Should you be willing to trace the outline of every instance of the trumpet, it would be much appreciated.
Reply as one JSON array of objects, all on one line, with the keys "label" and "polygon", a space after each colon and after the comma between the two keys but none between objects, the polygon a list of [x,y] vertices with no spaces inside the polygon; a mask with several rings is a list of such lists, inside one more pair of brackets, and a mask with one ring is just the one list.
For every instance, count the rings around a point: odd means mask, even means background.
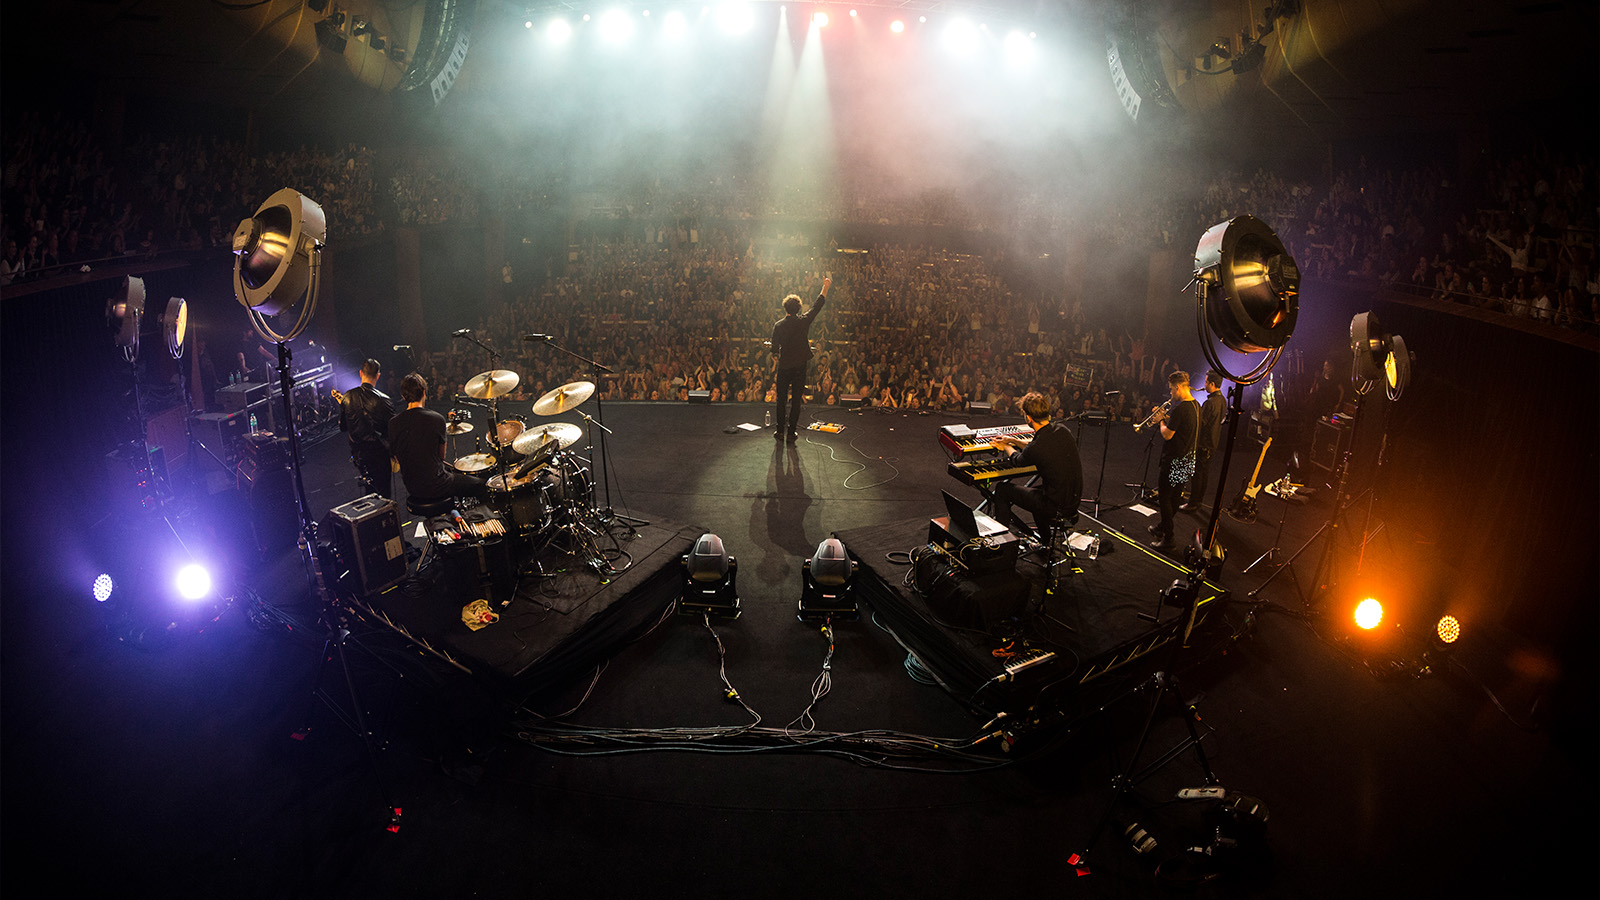
[{"label": "trumpet", "polygon": [[1173,402],[1169,400],[1158,409],[1154,411],[1144,420],[1135,426],[1134,431],[1141,432],[1145,429],[1155,424],[1169,412]]}]

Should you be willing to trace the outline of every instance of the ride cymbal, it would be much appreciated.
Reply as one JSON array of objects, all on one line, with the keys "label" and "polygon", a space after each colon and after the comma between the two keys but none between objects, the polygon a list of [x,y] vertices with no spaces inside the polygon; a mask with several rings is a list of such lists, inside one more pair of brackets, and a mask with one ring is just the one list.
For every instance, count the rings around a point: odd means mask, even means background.
[{"label": "ride cymbal", "polygon": [[515,389],[520,380],[518,374],[509,370],[491,370],[472,377],[463,388],[464,393],[475,399],[491,399],[503,396]]},{"label": "ride cymbal", "polygon": [[585,402],[595,392],[595,386],[592,382],[580,381],[562,385],[547,392],[536,401],[533,407],[534,414],[543,416],[555,415],[575,408]]}]

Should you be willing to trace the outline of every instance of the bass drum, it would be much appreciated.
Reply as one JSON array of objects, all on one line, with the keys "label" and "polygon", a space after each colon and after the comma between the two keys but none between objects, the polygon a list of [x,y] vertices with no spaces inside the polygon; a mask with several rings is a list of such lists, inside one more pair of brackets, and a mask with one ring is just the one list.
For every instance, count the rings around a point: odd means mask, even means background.
[{"label": "bass drum", "polygon": [[576,513],[590,507],[593,499],[593,486],[589,471],[578,457],[564,453],[557,456],[551,464],[545,467],[538,480],[545,485],[545,492],[553,507],[554,518],[559,521],[570,518]]},{"label": "bass drum", "polygon": [[534,534],[544,531],[552,524],[553,509],[548,496],[548,486],[538,478],[521,481],[516,480],[514,476],[497,475],[487,480],[488,492],[487,501],[489,505],[514,525],[515,530],[521,534]]}]

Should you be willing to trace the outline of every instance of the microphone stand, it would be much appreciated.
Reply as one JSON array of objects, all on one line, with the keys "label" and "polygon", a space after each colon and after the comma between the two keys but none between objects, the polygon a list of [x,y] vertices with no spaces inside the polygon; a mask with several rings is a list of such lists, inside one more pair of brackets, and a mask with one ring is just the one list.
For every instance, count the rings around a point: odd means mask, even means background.
[{"label": "microphone stand", "polygon": [[[1103,411],[1104,417],[1097,422],[1103,428],[1102,456],[1096,488],[1094,517],[1098,518],[1101,514],[1102,510],[1101,500],[1105,474],[1105,467],[1108,455],[1109,443],[1109,433],[1114,423],[1110,409],[1106,407]],[[1115,509],[1119,506],[1110,506],[1106,509]]]},{"label": "microphone stand", "polygon": [[591,448],[591,464],[600,468],[605,500],[604,508],[598,510],[602,523],[608,524],[613,521],[621,521],[635,527],[649,524],[648,521],[616,514],[611,505],[610,486],[611,480],[607,436],[611,432],[603,424],[603,414],[604,374],[612,374],[612,369],[591,358],[578,353],[552,340],[542,341],[556,350],[584,363],[590,367],[596,388],[596,417],[592,419],[586,415],[582,416],[601,428],[599,457],[597,462]]}]

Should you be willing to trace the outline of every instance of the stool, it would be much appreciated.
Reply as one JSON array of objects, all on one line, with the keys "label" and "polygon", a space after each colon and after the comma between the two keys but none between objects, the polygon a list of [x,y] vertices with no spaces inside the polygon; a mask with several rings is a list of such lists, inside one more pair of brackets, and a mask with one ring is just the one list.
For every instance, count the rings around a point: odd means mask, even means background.
[{"label": "stool", "polygon": [[1058,566],[1066,565],[1070,566],[1073,560],[1070,550],[1064,547],[1058,547],[1058,543],[1067,530],[1078,521],[1079,517],[1077,510],[1059,512],[1053,515],[1035,521],[1035,528],[1040,537],[1044,557],[1041,563],[1046,572],[1047,579],[1045,592],[1047,596],[1054,594],[1059,582]]},{"label": "stool", "polygon": [[[408,513],[424,523],[424,528],[430,518],[447,514],[455,507],[455,497],[447,497],[434,499],[408,496],[406,506]],[[415,574],[420,574],[430,559],[430,554],[433,547],[432,532],[429,528],[427,541],[422,555],[417,564]]]}]

